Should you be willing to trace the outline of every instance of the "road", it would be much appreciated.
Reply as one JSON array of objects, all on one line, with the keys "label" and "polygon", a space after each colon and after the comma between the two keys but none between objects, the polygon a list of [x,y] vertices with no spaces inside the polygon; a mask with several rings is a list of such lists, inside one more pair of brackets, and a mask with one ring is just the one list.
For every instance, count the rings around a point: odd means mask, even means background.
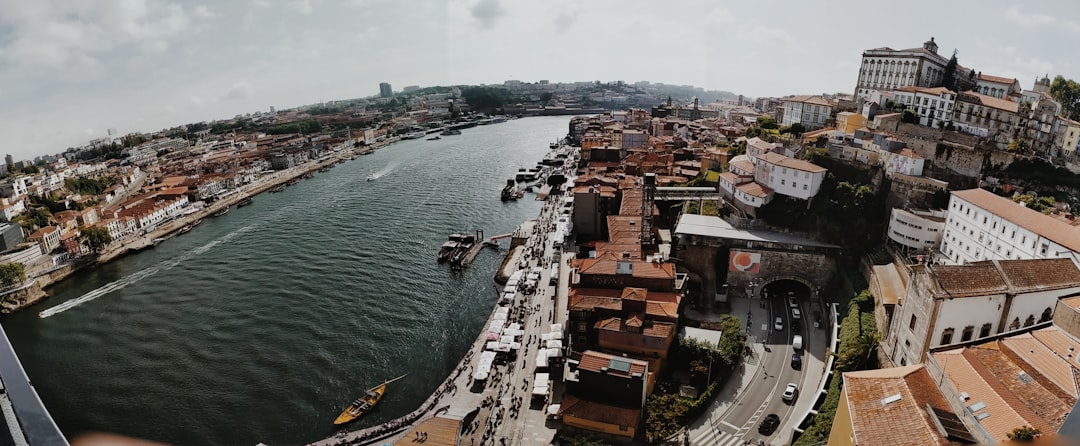
[{"label": "road", "polygon": [[[736,299],[732,301],[732,314],[751,320],[748,343],[754,344],[759,354],[747,360],[743,370],[753,375],[744,377],[738,376],[731,379],[743,378],[743,385],[734,395],[719,395],[710,408],[709,413],[691,427],[690,441],[695,445],[738,445],[748,441],[753,444],[763,441],[767,444],[782,444],[781,429],[777,428],[769,435],[761,435],[757,429],[761,421],[767,414],[777,414],[781,420],[780,427],[785,425],[793,410],[793,402],[784,402],[780,396],[788,383],[794,383],[803,390],[803,371],[792,367],[791,360],[794,349],[792,345],[792,314],[783,291],[774,288],[769,294],[777,297],[766,300],[764,307],[761,300]],[[808,290],[802,289],[797,294],[800,309],[805,312]],[[805,335],[806,324],[800,319],[800,333],[804,333],[804,348],[809,348],[810,337]],[[776,330],[773,322],[778,315],[783,321],[782,330]]]}]

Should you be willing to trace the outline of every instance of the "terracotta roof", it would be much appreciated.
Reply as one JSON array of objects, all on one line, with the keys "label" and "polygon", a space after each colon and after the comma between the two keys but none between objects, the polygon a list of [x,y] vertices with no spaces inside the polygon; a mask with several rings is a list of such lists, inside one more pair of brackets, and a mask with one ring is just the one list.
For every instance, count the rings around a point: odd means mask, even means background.
[{"label": "terracotta roof", "polygon": [[1005,260],[995,261],[1009,283],[1015,292],[1028,292],[1068,288],[1080,285],[1080,271],[1071,260],[1063,258],[1054,258],[1052,259]]},{"label": "terracotta roof", "polygon": [[678,303],[664,302],[648,301],[646,305],[646,314],[653,316],[671,319],[678,319]]},{"label": "terracotta roof", "polygon": [[992,82],[1009,85],[1013,84],[1018,83],[1017,79],[1013,78],[1008,78],[978,73],[976,76],[976,79],[985,81]]},{"label": "terracotta roof", "polygon": [[943,87],[937,87],[931,88],[911,86],[907,86],[896,89],[897,91],[901,91],[915,93],[921,93],[936,96],[946,93],[955,94],[955,92]]},{"label": "terracotta roof", "polygon": [[998,270],[992,262],[979,262],[962,265],[931,265],[927,267],[936,281],[939,289],[946,293],[950,297],[983,296],[990,294],[1002,294],[1008,292],[1008,287]]},{"label": "terracotta roof", "polygon": [[736,184],[739,180],[739,176],[734,173],[730,172],[724,172],[719,174],[719,177],[728,183],[732,184]]},{"label": "terracotta roof", "polygon": [[610,425],[627,426],[637,428],[641,417],[641,409],[611,405],[579,398],[571,394],[564,394],[558,414],[563,417],[570,417],[593,421]]},{"label": "terracotta roof", "polygon": [[756,182],[749,182],[736,185],[737,189],[749,195],[761,198],[766,198],[773,191],[769,188]]},{"label": "terracotta roof", "polygon": [[[1000,341],[1001,346],[1013,353],[1022,362],[1052,383],[1060,390],[1076,398],[1077,394],[1077,386],[1074,376],[1074,369],[1069,362],[1057,354],[1048,346],[1030,333],[1023,333],[1005,338]],[[1022,393],[1030,394],[1033,390],[1024,388]],[[1007,375],[999,373],[999,377]],[[988,364],[996,362],[991,360]]]},{"label": "terracotta roof", "polygon": [[[968,346],[931,354],[956,391],[968,394],[969,399],[963,403],[969,408],[976,407],[981,403],[984,407],[972,411],[976,417],[984,413],[990,414],[978,422],[995,441],[1003,441],[1007,439],[1007,433],[1011,432],[1015,427],[1027,425],[1035,427],[1044,432],[1051,432],[1057,430],[1025,406],[998,380],[987,370],[983,361],[987,360],[985,353],[982,358],[966,354]],[[999,359],[1003,361],[1009,361],[1003,354]]]},{"label": "terracotta roof", "polygon": [[744,172],[753,173],[755,168],[752,162],[747,159],[734,159],[729,162],[729,173],[732,168],[737,169]]},{"label": "terracotta roof", "polygon": [[771,164],[778,165],[789,168],[813,173],[822,172],[828,170],[824,168],[803,160],[792,158],[775,153],[770,152],[758,157],[761,159]]},{"label": "terracotta roof", "polygon": [[977,101],[982,105],[993,108],[1006,111],[1013,113],[1017,113],[1019,104],[1016,102],[972,92],[965,92],[957,97],[962,99],[966,96]]},{"label": "terracotta roof", "polygon": [[1073,297],[1063,298],[1059,300],[1062,303],[1071,308],[1080,310],[1080,296],[1075,296]]},{"label": "terracotta roof", "polygon": [[787,98],[782,99],[783,102],[797,102],[832,107],[836,105],[833,102],[820,96],[810,95],[798,95]]},{"label": "terracotta roof", "polygon": [[[851,416],[852,428],[857,444],[876,445],[949,445],[962,443],[949,441],[936,427],[933,415],[926,410],[927,405],[939,410],[951,412],[948,405],[922,364],[911,366],[843,373],[844,388],[847,399],[841,404],[847,404]],[[883,403],[887,398],[893,401]]]},{"label": "terracotta roof", "polygon": [[[641,278],[650,278],[671,279],[675,279],[675,269],[673,264],[669,263],[659,263],[636,260],[626,260],[632,264],[631,276]],[[592,259],[586,259],[581,262],[579,269],[579,274],[602,275],[615,275],[618,263],[622,261],[611,257],[610,255],[605,257]]]},{"label": "terracotta roof", "polygon": [[647,300],[648,290],[644,288],[625,287],[620,297],[623,299],[626,299],[639,301],[643,301]]},{"label": "terracotta roof", "polygon": [[[592,350],[586,350],[582,355],[578,367],[579,369],[597,373],[601,373],[605,367],[608,375],[629,378],[635,373],[643,377],[648,367],[648,363],[641,360],[608,354]],[[613,358],[617,358],[621,361],[628,362],[630,365],[628,372],[617,371],[610,368],[611,362]]]},{"label": "terracotta roof", "polygon": [[989,212],[1059,244],[1076,252],[1080,252],[1080,227],[1070,225],[1018,204],[1007,198],[1001,197],[982,189],[971,189],[959,191],[953,191],[952,195],[970,203]]},{"label": "terracotta roof", "polygon": [[923,159],[922,157],[910,149],[905,148],[895,153],[898,155],[913,159]]}]

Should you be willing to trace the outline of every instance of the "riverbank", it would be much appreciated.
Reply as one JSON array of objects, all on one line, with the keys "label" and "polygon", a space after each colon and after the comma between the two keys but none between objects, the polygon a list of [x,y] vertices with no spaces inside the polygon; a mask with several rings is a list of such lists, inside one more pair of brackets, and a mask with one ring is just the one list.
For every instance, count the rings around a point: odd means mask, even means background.
[{"label": "riverbank", "polygon": [[342,149],[323,159],[312,161],[262,177],[254,182],[244,186],[236,192],[195,212],[162,224],[150,232],[114,243],[94,257],[84,256],[69,264],[59,266],[29,278],[28,284],[22,287],[28,290],[18,299],[1,298],[0,313],[7,314],[17,312],[49,298],[48,287],[60,282],[81,270],[100,266],[129,254],[154,247],[156,244],[180,234],[185,227],[194,226],[204,219],[243,200],[251,198],[261,193],[278,186],[360,155],[367,155],[399,140],[395,138],[368,146]]}]

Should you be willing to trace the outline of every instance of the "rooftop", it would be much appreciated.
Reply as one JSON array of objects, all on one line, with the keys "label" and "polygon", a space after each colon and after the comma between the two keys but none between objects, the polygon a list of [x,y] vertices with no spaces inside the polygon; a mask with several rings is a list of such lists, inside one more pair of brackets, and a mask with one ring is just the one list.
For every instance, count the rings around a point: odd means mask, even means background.
[{"label": "rooftop", "polygon": [[770,152],[763,154],[760,158],[768,163],[802,171],[814,173],[825,172],[827,169],[804,160],[789,157],[775,153]]},{"label": "rooftop", "polygon": [[1010,199],[1002,197],[985,190],[979,188],[952,192],[952,196],[959,198],[990,213],[1005,219],[1025,229],[1055,242],[1075,252],[1080,252],[1080,227],[1073,226],[1016,203]]},{"label": "rooftop", "polygon": [[683,214],[679,219],[675,229],[676,234],[696,235],[706,237],[749,241],[829,248],[838,248],[838,246],[821,242],[789,233],[777,232],[766,230],[747,230],[735,228],[720,217],[691,214]]}]

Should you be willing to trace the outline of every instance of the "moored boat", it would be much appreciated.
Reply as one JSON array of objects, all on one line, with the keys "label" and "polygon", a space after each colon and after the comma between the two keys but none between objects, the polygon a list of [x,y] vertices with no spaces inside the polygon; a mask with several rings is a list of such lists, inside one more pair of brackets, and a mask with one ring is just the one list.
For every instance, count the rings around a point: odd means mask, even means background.
[{"label": "moored boat", "polygon": [[237,207],[241,207],[246,206],[252,203],[253,202],[252,198],[248,197],[246,197],[237,203]]},{"label": "moored boat", "polygon": [[231,209],[231,207],[226,207],[214,213],[213,216],[216,217],[224,215],[228,213]]},{"label": "moored boat", "polygon": [[381,399],[385,392],[386,388],[389,384],[402,378],[407,375],[403,375],[396,378],[385,381],[381,384],[365,391],[365,393],[349,405],[334,421],[334,425],[341,425],[352,421],[362,416],[371,410]]},{"label": "moored boat", "polygon": [[461,131],[457,129],[452,128],[448,128],[440,133],[440,135],[445,136],[460,135]]}]

